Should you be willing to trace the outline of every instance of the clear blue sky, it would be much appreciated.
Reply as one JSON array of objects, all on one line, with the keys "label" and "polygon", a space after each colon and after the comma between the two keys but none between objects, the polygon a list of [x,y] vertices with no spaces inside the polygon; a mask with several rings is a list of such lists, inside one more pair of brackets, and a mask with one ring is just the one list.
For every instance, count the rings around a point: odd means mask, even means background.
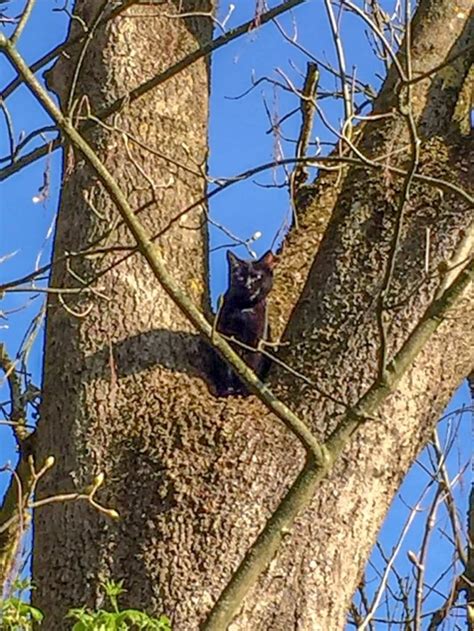
[{"label": "clear blue sky", "polygon": [[[294,96],[264,81],[242,99],[232,99],[252,87],[252,78],[269,77],[285,83],[277,68],[300,87],[307,57],[283,39],[275,26],[270,24],[246,35],[217,52],[212,58],[212,89],[210,135],[210,175],[216,177],[233,175],[276,157],[275,138],[267,132],[269,123],[263,102],[264,98],[271,113],[280,117],[298,105]],[[33,270],[41,251],[41,264],[47,262],[50,255],[52,230],[59,192],[60,155],[58,151],[50,157],[52,175],[50,197],[43,203],[32,203],[43,183],[44,161],[35,163],[2,184],[0,203],[0,256],[17,253],[0,265],[0,283]],[[259,230],[263,236],[253,246],[259,255],[269,247],[289,208],[286,189],[266,187],[271,183],[282,182],[282,173],[271,171],[230,187],[212,199],[210,215],[244,240]],[[63,39],[67,28],[66,13],[52,10],[63,6],[63,0],[39,0],[20,41],[19,49],[29,63],[34,61]],[[296,23],[299,43],[323,61],[337,65],[323,2],[309,2],[278,20],[291,36]],[[356,19],[345,15],[342,21],[348,71],[355,69],[357,78],[377,88],[380,83],[376,73],[383,74],[383,66],[375,58],[364,30]],[[40,311],[43,297],[17,293],[7,295],[0,307],[8,318],[0,320],[0,339],[5,341],[11,355],[15,357],[32,317]],[[403,484],[400,498],[395,501],[382,533],[383,546],[388,553],[397,537],[407,511],[405,503],[414,504],[427,477],[419,466],[415,465]],[[48,118],[23,86],[8,99],[16,137],[48,123]],[[460,438],[449,454],[448,465],[452,476],[469,457],[471,442],[469,416],[464,413],[459,426]],[[211,288],[214,297],[224,289],[226,280],[225,250],[221,249],[211,255]],[[0,464],[15,461],[14,442],[8,427],[0,426]],[[28,366],[36,383],[41,382],[42,327],[29,356]],[[253,16],[256,0],[239,0],[227,26],[234,26]],[[436,568],[450,563],[451,548],[442,536],[436,543]],[[416,520],[400,559],[406,559],[406,548],[417,550],[423,526],[422,518]],[[340,103],[321,100],[328,118],[336,128],[342,114]],[[282,127],[285,137],[296,138],[301,118],[296,113]],[[451,410],[469,404],[467,388],[464,384],[453,399]],[[0,156],[6,156],[8,146],[4,116],[0,113]],[[3,57],[0,61],[1,80],[4,86],[15,74]],[[322,142],[335,140],[319,120],[315,125],[314,133]],[[229,243],[229,238],[213,228],[211,232],[211,248]],[[335,87],[335,79],[323,69],[319,86],[330,91]],[[292,157],[295,146],[283,140],[282,146],[286,157]],[[12,0],[10,14],[20,13],[24,1]],[[466,488],[459,485],[460,507],[466,506]],[[5,490],[7,474],[0,474],[0,494]],[[228,12],[229,3],[220,2],[220,18]],[[0,400],[7,400],[7,392],[4,386],[0,391]],[[441,510],[440,517],[449,532],[449,528]],[[450,419],[442,425],[446,433]],[[245,250],[235,250],[243,257]]]}]

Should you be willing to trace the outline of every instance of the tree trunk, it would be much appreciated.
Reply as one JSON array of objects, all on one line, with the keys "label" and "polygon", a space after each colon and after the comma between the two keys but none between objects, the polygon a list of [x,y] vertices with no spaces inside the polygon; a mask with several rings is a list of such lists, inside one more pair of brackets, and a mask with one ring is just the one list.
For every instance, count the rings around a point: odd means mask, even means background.
[{"label": "tree trunk", "polygon": [[[94,308],[85,317],[76,317],[53,298],[48,304],[43,410],[38,442],[40,456],[56,455],[56,470],[42,488],[43,495],[86,485],[101,471],[107,480],[103,501],[118,508],[122,518],[117,525],[83,504],[56,506],[38,512],[35,519],[34,577],[38,584],[37,602],[47,613],[47,627],[56,630],[64,627],[63,617],[69,607],[84,603],[97,604],[99,579],[125,577],[130,602],[162,608],[171,596],[181,599],[185,564],[177,569],[179,540],[170,534],[185,526],[176,512],[165,528],[163,519],[187,489],[212,443],[212,419],[206,420],[201,402],[207,395],[205,383],[195,375],[203,373],[201,342],[165,294],[143,260],[135,255],[103,275],[96,283],[101,295],[87,294],[66,303],[76,314]],[[116,132],[99,128],[87,136],[151,232],[164,231],[177,212],[205,194],[206,181],[200,168],[206,158],[209,81],[208,61],[199,61],[135,103],[125,104],[120,113],[106,123],[116,125]],[[209,19],[170,19],[164,15],[177,13],[175,4],[133,7],[95,33],[79,75],[76,114],[95,113],[211,39],[212,25]],[[133,244],[115,209],[82,157],[66,148],[64,162],[64,180],[54,251],[56,263],[50,284],[59,287],[80,285],[60,260],[64,254],[90,247],[100,235],[113,228],[106,246]],[[157,243],[175,278],[197,303],[207,304],[207,255],[205,218],[201,206],[169,228]],[[120,252],[74,260],[69,265],[86,282],[128,254]],[[76,47],[70,59],[60,61],[49,80],[66,103],[70,80],[80,51]],[[75,11],[91,25],[97,2],[77,1]],[[197,449],[185,455],[189,440]],[[132,141],[137,137],[153,154]],[[199,435],[209,436],[200,446]]]},{"label": "tree trunk", "polygon": [[[67,607],[98,603],[100,579],[124,579],[127,590],[123,603],[170,615],[176,631],[195,630],[303,464],[303,449],[256,398],[215,399],[205,384],[205,348],[137,254],[99,277],[100,295],[85,294],[64,309],[56,300],[49,300],[42,419],[38,437],[40,456],[55,454],[58,463],[40,491],[45,494],[87,484],[100,471],[107,476],[101,500],[119,511],[122,519],[114,524],[83,503],[43,507],[35,516],[34,578],[38,585],[34,603],[46,611],[48,630],[65,628],[62,619]],[[232,630],[343,629],[347,608],[393,494],[458,383],[472,368],[473,331],[467,308],[460,306],[433,336],[393,394],[353,438],[337,466],[316,493],[311,506],[297,522],[235,621]],[[390,256],[404,180],[392,171],[354,167],[347,171],[333,195],[321,184],[334,176],[322,176],[301,213],[300,229],[291,234],[276,280],[274,317],[279,330],[301,292],[284,336],[292,343],[280,357],[336,398],[352,406],[377,376],[380,363],[380,337],[376,304]],[[201,60],[135,102],[125,105],[113,122],[115,130],[99,128],[88,136],[151,232],[162,231],[179,211],[203,195],[206,183],[199,170],[206,151],[208,65]],[[413,180],[387,298],[390,308],[387,341],[389,357],[398,350],[435,295],[442,270],[458,251],[466,258],[472,210],[458,193]],[[212,29],[207,18],[167,19],[163,5],[146,8],[147,19],[127,18],[140,9],[132,9],[97,33],[87,51],[75,94],[86,95],[93,113],[208,40]],[[455,125],[455,108],[469,65],[460,57],[445,100],[442,73],[412,86],[413,113],[424,142],[418,171],[467,188],[468,141]],[[60,256],[84,248],[111,226],[110,244],[130,243],[112,205],[83,160],[65,152],[65,178],[56,237],[53,287],[77,285]],[[158,240],[158,247],[174,277],[197,303],[207,305],[206,237],[201,208],[182,217]],[[459,1],[456,16],[448,1],[422,2],[413,26],[413,72],[423,72],[442,62],[455,44],[467,37],[461,9],[468,13],[468,0]],[[330,437],[344,409],[281,368],[271,373],[271,387],[323,438]],[[395,111],[393,117],[365,125],[357,147],[372,159],[410,143],[406,117]],[[123,251],[72,262],[75,273],[88,280],[125,255]],[[381,112],[395,106],[393,68],[376,103]],[[431,227],[430,276],[423,278],[426,227]],[[325,223],[312,233],[310,249],[306,238],[314,225],[311,214],[319,204]],[[389,166],[410,170],[409,152],[390,158]],[[78,51],[54,73],[70,78]],[[75,9],[89,22],[92,2],[82,1]],[[156,151],[153,157],[118,130],[125,131]],[[296,287],[287,285],[292,271],[301,270]],[[88,111],[83,100],[75,113]],[[429,28],[440,34],[435,40],[429,37]],[[443,101],[442,113],[432,105]]]}]

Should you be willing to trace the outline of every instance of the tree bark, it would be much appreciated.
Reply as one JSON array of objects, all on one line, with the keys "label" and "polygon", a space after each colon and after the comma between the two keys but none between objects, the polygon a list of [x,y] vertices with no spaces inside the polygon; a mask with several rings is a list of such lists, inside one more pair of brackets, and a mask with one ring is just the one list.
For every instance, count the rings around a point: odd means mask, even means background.
[{"label": "tree bark", "polygon": [[[136,255],[101,276],[97,285],[107,298],[88,294],[68,304],[76,313],[92,307],[85,317],[77,317],[54,300],[49,300],[42,419],[38,435],[39,456],[56,455],[57,465],[42,493],[54,493],[74,483],[81,487],[100,471],[107,476],[102,501],[117,508],[122,519],[114,524],[81,503],[45,507],[35,515],[34,578],[38,586],[34,603],[46,611],[48,629],[64,629],[63,615],[70,606],[98,604],[100,579],[123,579],[128,590],[123,603],[170,615],[176,631],[196,629],[304,462],[302,447],[255,398],[216,400],[205,383],[207,353],[195,333]],[[343,628],[347,608],[393,494],[457,385],[473,366],[474,332],[465,303],[443,324],[382,408],[352,439],[338,465],[317,492],[310,508],[300,518],[230,628],[323,630]],[[349,168],[336,189],[318,183],[301,213],[300,229],[290,235],[276,279],[274,319],[280,331],[301,292],[284,335],[290,343],[280,357],[343,403],[353,405],[375,379],[380,365],[380,337],[376,305],[390,255],[404,179],[387,169]],[[206,184],[199,167],[206,152],[208,65],[201,60],[121,111],[113,124],[160,152],[152,156],[116,130],[98,128],[88,136],[151,232],[163,230],[178,212],[203,195]],[[444,269],[456,252],[468,253],[472,210],[460,195],[414,180],[407,206],[387,299],[390,308],[387,341],[389,356],[399,349],[435,295]],[[76,94],[88,96],[75,110],[95,112],[210,38],[212,28],[208,19],[168,19],[174,7],[146,7],[147,19],[131,18],[135,8],[97,33],[87,51]],[[423,142],[419,172],[466,187],[469,141],[452,122],[469,64],[461,57],[449,85],[449,103],[434,111],[443,89],[442,72],[412,86],[413,115]],[[60,256],[85,247],[116,222],[116,211],[81,158],[65,152],[65,177],[56,237],[53,287],[71,286],[73,280]],[[202,209],[188,213],[159,239],[158,246],[174,276],[198,304],[207,305],[206,237]],[[466,35],[468,2],[462,0],[455,16],[450,2],[421,2],[413,27],[413,72],[423,72],[442,62]],[[323,438],[330,437],[344,410],[281,368],[271,373],[271,387]],[[410,143],[406,117],[394,110],[393,117],[365,125],[357,147],[372,159]],[[124,252],[73,262],[75,273],[88,280],[122,257]],[[376,105],[380,112],[396,108],[396,79],[392,68]],[[426,227],[431,233],[429,277],[423,278]],[[71,77],[78,51],[51,76]],[[410,170],[407,153],[390,157],[389,166]],[[131,241],[120,225],[110,235],[112,245]],[[88,23],[95,3],[83,1],[75,8]],[[315,228],[314,211],[320,204],[322,224]],[[67,85],[56,82],[65,102]],[[288,278],[299,279],[289,289]],[[429,29],[439,33],[434,42]]]},{"label": "tree bark", "polygon": [[[105,299],[87,293],[76,300],[67,299],[67,304],[76,314],[94,305],[87,317],[76,317],[53,298],[48,304],[42,425],[38,435],[38,456],[56,455],[55,475],[41,488],[44,495],[87,484],[102,471],[108,480],[104,500],[121,511],[121,520],[116,526],[87,506],[78,504],[41,509],[35,519],[34,577],[38,583],[37,602],[46,612],[48,629],[65,628],[63,617],[69,607],[85,602],[93,606],[99,599],[98,582],[107,577],[125,577],[130,600],[138,604],[163,606],[162,595],[182,597],[179,585],[185,566],[178,570],[161,555],[170,551],[178,562],[179,539],[171,542],[160,522],[186,489],[212,441],[212,419],[205,419],[200,401],[208,396],[204,381],[195,375],[203,374],[202,343],[151,274],[144,261],[135,255],[103,275],[96,283]],[[139,101],[125,106],[117,117],[106,122],[129,134],[98,128],[87,136],[152,233],[164,231],[176,213],[204,195],[206,183],[201,167],[206,158],[209,80],[209,63],[203,59]],[[172,19],[165,16],[178,12],[175,3],[133,7],[95,33],[78,77],[76,114],[94,113],[210,40],[213,26],[208,18]],[[89,247],[105,232],[113,229],[106,245],[133,245],[114,208],[83,158],[66,148],[64,159],[64,181],[54,249],[55,264],[51,284],[57,287],[78,285],[61,256]],[[205,217],[201,206],[169,228],[157,243],[176,280],[197,303],[207,304],[207,262]],[[87,282],[125,256],[123,250],[112,254],[71,260],[74,273]],[[62,59],[48,78],[65,102],[80,50],[77,46],[68,60]],[[75,11],[90,26],[97,11],[97,2],[76,2]],[[191,458],[183,455],[196,423],[205,440]],[[153,155],[132,141],[133,136],[155,151]],[[178,514],[174,514],[175,526],[182,528]]]}]

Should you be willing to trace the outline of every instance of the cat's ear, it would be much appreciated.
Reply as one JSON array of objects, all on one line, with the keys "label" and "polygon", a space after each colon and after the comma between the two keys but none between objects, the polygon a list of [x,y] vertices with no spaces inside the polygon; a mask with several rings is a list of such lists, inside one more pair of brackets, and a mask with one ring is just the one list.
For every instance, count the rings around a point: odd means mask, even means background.
[{"label": "cat's ear", "polygon": [[263,255],[257,262],[263,264],[272,271],[275,266],[279,260],[278,256],[277,256],[271,252],[273,251],[269,251]]},{"label": "cat's ear", "polygon": [[236,269],[241,265],[243,261],[236,256],[231,250],[227,250],[227,259],[229,266],[230,271],[232,271]]}]

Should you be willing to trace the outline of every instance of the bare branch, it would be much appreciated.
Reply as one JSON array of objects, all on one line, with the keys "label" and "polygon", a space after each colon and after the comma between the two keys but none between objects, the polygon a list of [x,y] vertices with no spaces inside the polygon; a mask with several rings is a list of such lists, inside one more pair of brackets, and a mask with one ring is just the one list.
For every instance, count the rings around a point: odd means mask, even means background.
[{"label": "bare branch", "polygon": [[[211,53],[248,32],[255,24],[254,18],[246,22],[215,39],[188,55],[160,74],[147,81],[117,100],[112,104],[96,114],[96,118],[105,119],[121,110],[125,105],[133,102],[150,91],[178,74],[190,65],[207,56]],[[25,166],[43,157],[47,152],[46,146],[42,146],[19,159],[13,164],[0,171],[0,181],[19,171]],[[304,2],[306,0],[287,0],[281,4],[260,15],[259,25],[263,25],[293,8]],[[90,121],[81,127],[81,132],[87,131],[94,126]],[[53,143],[52,150],[58,148],[62,142],[57,138]],[[6,90],[0,96],[6,98]],[[48,61],[57,56],[57,52],[53,57],[49,57]],[[79,40],[83,40],[83,34]],[[31,66],[35,70],[39,68]]]},{"label": "bare branch", "polygon": [[11,38],[10,37],[12,45],[16,45],[16,44],[22,33],[30,17],[34,7],[36,0],[28,0],[25,8],[18,24]]}]

